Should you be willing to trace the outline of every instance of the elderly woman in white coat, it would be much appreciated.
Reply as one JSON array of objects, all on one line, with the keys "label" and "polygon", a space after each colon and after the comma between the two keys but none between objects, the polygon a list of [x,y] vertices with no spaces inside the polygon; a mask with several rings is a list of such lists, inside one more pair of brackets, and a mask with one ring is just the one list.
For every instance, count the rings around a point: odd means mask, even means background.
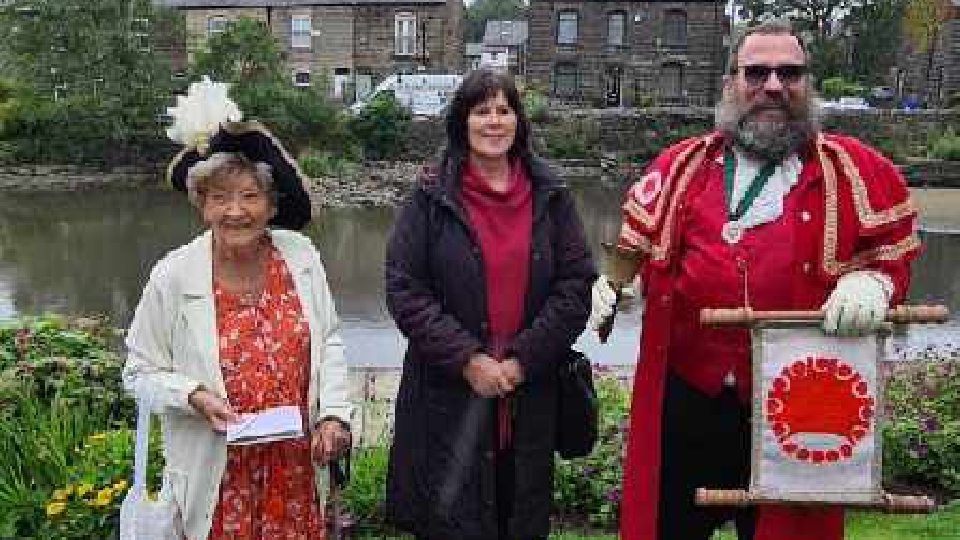
[{"label": "elderly woman in white coat", "polygon": [[[180,508],[187,537],[192,540],[220,539],[247,540],[323,538],[323,510],[318,501],[315,470],[349,448],[350,442],[345,360],[334,304],[319,255],[308,237],[289,229],[300,229],[310,218],[310,205],[297,167],[275,139],[259,123],[223,124],[211,140],[206,155],[188,148],[169,167],[170,183],[186,192],[209,229],[189,243],[167,254],[152,270],[126,339],[128,356],[123,375],[124,386],[162,418],[165,461],[164,480]],[[228,446],[223,432],[243,414],[283,405],[299,406],[308,436],[246,446]]]}]

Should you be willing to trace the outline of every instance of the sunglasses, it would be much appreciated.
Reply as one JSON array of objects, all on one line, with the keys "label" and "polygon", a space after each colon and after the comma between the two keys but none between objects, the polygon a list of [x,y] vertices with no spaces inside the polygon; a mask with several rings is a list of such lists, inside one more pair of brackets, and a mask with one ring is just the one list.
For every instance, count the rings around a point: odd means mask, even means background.
[{"label": "sunglasses", "polygon": [[742,71],[746,82],[752,86],[760,86],[766,83],[769,79],[771,73],[775,73],[779,81],[784,84],[795,84],[799,82],[807,72],[807,66],[800,64],[787,64],[774,66],[762,65],[752,65],[740,66],[736,71]]}]

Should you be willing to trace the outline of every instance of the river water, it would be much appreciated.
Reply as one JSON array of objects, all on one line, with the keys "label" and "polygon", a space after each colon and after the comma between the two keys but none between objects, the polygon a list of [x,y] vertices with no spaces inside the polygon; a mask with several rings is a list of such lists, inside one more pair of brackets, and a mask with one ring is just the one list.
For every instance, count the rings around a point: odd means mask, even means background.
[{"label": "river water", "polygon": [[[202,228],[193,210],[180,194],[163,190],[124,189],[62,193],[0,194],[0,318],[47,312],[70,314],[103,314],[121,328],[128,324],[151,266],[163,253],[192,239]],[[397,366],[401,358],[404,343],[385,309],[383,290],[384,247],[394,211],[388,208],[352,208],[321,210],[307,231],[321,251],[342,320],[349,361],[357,366]],[[913,300],[944,302],[956,313],[960,308],[960,235],[940,230],[924,234],[926,249],[914,266]],[[614,239],[619,226],[618,204],[621,196],[619,189],[576,182],[573,186],[589,240],[597,252],[600,241]],[[596,363],[621,364],[633,362],[640,309],[634,304],[620,316],[609,343],[601,347],[593,335],[581,336],[580,343]],[[921,348],[929,343],[952,345],[960,335],[957,319],[947,326],[914,330],[900,342]]]}]

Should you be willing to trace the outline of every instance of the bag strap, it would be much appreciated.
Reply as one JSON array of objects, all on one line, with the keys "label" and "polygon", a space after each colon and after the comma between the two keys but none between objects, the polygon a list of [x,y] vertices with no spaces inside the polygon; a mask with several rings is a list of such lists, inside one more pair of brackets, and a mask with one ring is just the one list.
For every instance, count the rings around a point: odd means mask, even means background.
[{"label": "bag strap", "polygon": [[135,444],[134,463],[134,474],[132,490],[141,491],[146,491],[146,478],[149,444],[149,438],[151,418],[151,411],[148,401],[144,399],[138,399],[137,405],[138,415]]}]

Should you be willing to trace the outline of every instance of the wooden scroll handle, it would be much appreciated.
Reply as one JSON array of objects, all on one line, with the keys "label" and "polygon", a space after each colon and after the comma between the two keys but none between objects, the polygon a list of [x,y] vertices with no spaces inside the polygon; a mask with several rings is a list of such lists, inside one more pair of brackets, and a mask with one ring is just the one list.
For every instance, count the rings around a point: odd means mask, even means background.
[{"label": "wooden scroll handle", "polygon": [[695,504],[699,506],[750,506],[753,502],[753,497],[747,490],[737,489],[719,489],[697,488],[695,495]]},{"label": "wooden scroll handle", "polygon": [[[702,309],[700,315],[701,324],[705,326],[750,326],[759,322],[779,320],[780,321],[821,321],[824,317],[824,310],[788,311],[756,311],[747,307],[723,309]],[[887,322],[900,324],[911,323],[942,323],[948,321],[950,314],[949,309],[943,305],[901,305],[888,310],[886,318]]]},{"label": "wooden scroll handle", "polygon": [[[756,499],[749,491],[740,489],[720,489],[698,488],[695,494],[695,503],[699,506],[747,506],[759,503],[766,504],[779,502],[763,499]],[[852,504],[851,506],[876,508],[889,513],[932,513],[936,508],[936,503],[932,498],[925,496],[896,495],[884,493],[881,500],[875,503],[867,504]]]},{"label": "wooden scroll handle", "polygon": [[902,513],[906,514],[929,513],[933,512],[937,507],[936,503],[931,497],[923,496],[897,495],[886,493],[883,497],[884,502],[882,509],[888,513]]}]

